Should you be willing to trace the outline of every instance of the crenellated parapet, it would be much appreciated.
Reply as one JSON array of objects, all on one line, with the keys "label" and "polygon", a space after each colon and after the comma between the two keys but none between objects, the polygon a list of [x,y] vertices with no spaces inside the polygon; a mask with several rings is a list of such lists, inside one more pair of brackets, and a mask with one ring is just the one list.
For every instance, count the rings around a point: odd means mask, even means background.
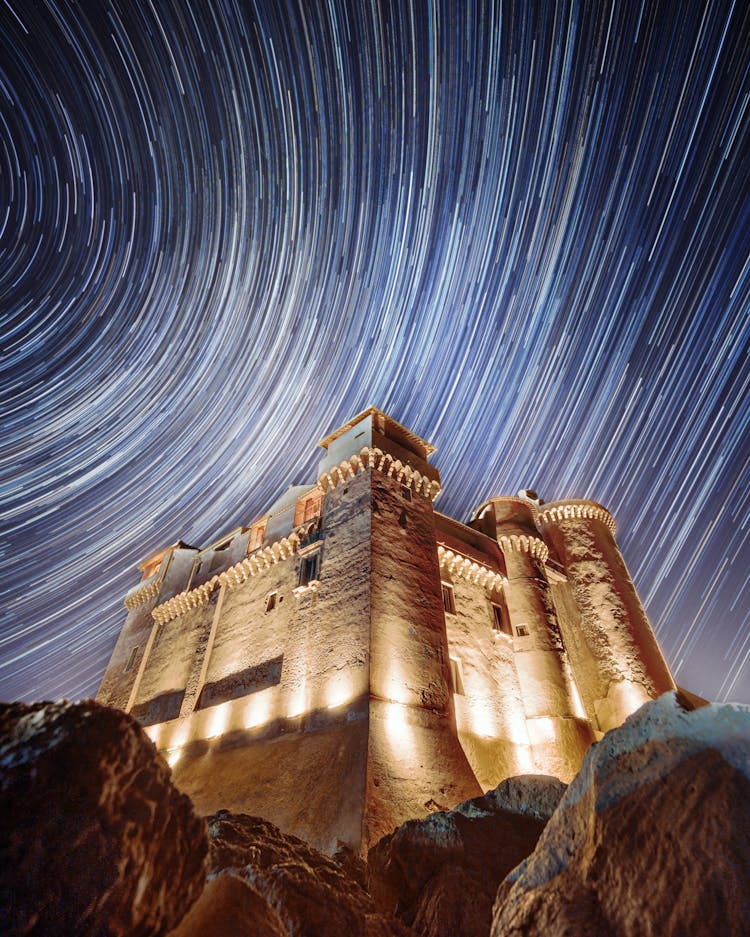
[{"label": "crenellated parapet", "polygon": [[154,620],[157,624],[164,624],[194,609],[208,604],[212,593],[218,585],[218,576],[215,576],[202,585],[190,590],[186,590],[154,608],[151,613]]},{"label": "crenellated parapet", "polygon": [[547,545],[539,538],[523,535],[515,535],[503,535],[498,537],[498,542],[504,553],[512,551],[528,554],[542,563],[546,562],[549,555],[549,551]]},{"label": "crenellated parapet", "polygon": [[271,566],[288,558],[295,553],[299,544],[313,523],[304,525],[284,538],[254,553],[196,588],[184,591],[153,609],[152,616],[157,623],[164,624],[195,608],[207,605],[215,589],[225,586],[231,590],[243,584],[248,579],[261,573]]},{"label": "crenellated parapet", "polygon": [[289,537],[283,538],[245,558],[241,561],[220,574],[217,578],[220,585],[225,585],[231,590],[241,585],[250,578],[255,576],[272,566],[294,555],[303,537],[306,528],[313,526],[309,524],[291,533]]},{"label": "crenellated parapet", "polygon": [[364,447],[360,452],[341,462],[320,475],[318,484],[324,492],[335,487],[369,468],[373,469],[407,486],[416,492],[434,501],[442,489],[439,482],[429,479],[417,470],[390,454],[378,448]]},{"label": "crenellated parapet", "polygon": [[450,549],[438,543],[438,555],[440,566],[448,570],[451,576],[457,576],[481,587],[493,590],[498,590],[504,585],[504,579],[502,575],[486,566],[475,561],[464,555]]},{"label": "crenellated parapet", "polygon": [[163,577],[158,575],[154,579],[127,595],[124,600],[125,607],[130,611],[142,605],[157,596],[163,581]]},{"label": "crenellated parapet", "polygon": [[553,524],[562,520],[577,519],[589,519],[598,520],[608,527],[612,535],[616,533],[616,523],[610,512],[595,502],[579,500],[570,500],[545,507],[538,515],[538,523],[543,524]]}]

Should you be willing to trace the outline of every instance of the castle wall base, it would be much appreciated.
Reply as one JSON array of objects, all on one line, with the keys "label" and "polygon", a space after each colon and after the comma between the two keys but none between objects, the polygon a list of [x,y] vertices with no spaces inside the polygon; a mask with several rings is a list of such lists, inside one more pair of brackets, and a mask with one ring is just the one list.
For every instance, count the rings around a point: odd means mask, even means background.
[{"label": "castle wall base", "polygon": [[448,809],[465,800],[483,793],[457,737],[453,721],[449,716],[398,703],[372,699],[370,705],[370,722],[363,845],[366,849],[408,819],[423,817],[436,810]]},{"label": "castle wall base", "polygon": [[270,737],[253,738],[250,733],[236,733],[186,746],[173,768],[173,779],[177,787],[191,797],[199,814],[208,815],[222,809],[264,817],[284,831],[301,837],[325,853],[332,854],[343,841],[357,851],[361,847],[368,737],[368,715],[360,709],[333,716],[325,713],[318,714],[318,726],[310,731],[301,726]]}]

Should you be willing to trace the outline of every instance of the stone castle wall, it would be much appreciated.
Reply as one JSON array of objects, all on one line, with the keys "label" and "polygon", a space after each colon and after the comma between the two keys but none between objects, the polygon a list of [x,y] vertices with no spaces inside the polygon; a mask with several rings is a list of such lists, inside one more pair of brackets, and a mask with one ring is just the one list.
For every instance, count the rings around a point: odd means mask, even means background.
[{"label": "stone castle wall", "polygon": [[[289,489],[262,519],[202,551],[180,543],[145,561],[143,581],[125,597],[128,613],[97,698],[134,713],[172,764],[175,780],[206,814],[220,808],[259,814],[331,852],[340,840],[363,849],[405,819],[458,803],[518,773],[547,773],[569,780],[580,764],[586,745],[648,698],[674,686],[616,547],[605,510],[584,501],[541,508],[527,498],[492,498],[468,527],[433,511],[440,484],[438,471],[426,461],[431,447],[372,407],[322,444],[328,449],[316,484]],[[599,608],[594,596],[607,587]]]}]

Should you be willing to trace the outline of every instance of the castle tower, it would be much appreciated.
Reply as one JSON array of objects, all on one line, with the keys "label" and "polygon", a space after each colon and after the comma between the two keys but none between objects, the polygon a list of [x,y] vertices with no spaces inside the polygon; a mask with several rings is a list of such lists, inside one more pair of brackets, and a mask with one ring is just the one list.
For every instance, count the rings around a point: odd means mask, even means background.
[{"label": "castle tower", "polygon": [[361,851],[406,819],[453,806],[519,772],[552,773],[570,781],[590,740],[672,682],[606,523],[567,502],[542,508],[526,497],[490,499],[469,527],[434,510],[441,477],[429,460],[434,447],[373,406],[325,438],[316,481],[288,488],[261,516],[201,549],[179,542],[151,556],[141,567],[143,579],[126,597],[127,616],[97,697],[136,716],[173,766],[174,780],[205,814],[221,808],[261,815],[329,852],[342,841]]},{"label": "castle tower", "polygon": [[483,513],[482,526],[496,537],[504,558],[508,583],[506,591],[508,612],[514,635],[514,661],[521,688],[524,714],[536,760],[548,773],[568,778],[577,772],[587,747],[594,739],[591,727],[576,702],[576,695],[545,567],[550,552],[537,530],[530,500],[522,498],[494,497]]},{"label": "castle tower", "polygon": [[[363,810],[363,839],[370,844],[393,829],[393,816],[416,816],[424,813],[426,804],[446,806],[482,793],[459,742],[453,712],[448,649],[434,523],[433,499],[440,490],[440,473],[426,461],[434,448],[373,407],[319,443],[327,451],[318,471],[329,491],[335,491],[333,472],[350,453],[367,451],[367,469],[356,479],[370,505],[369,578],[362,577],[359,586],[369,590],[369,635],[365,650],[369,663],[368,740],[366,785]],[[344,501],[351,497],[352,485],[347,483],[341,496]],[[349,510],[354,520],[361,512]]]},{"label": "castle tower", "polygon": [[607,731],[622,723],[626,717],[646,701],[674,688],[675,684],[660,650],[614,538],[615,521],[601,505],[586,500],[568,500],[545,505],[538,517],[539,527],[560,558],[571,586],[586,650],[578,664],[580,691],[594,712],[601,731]]}]

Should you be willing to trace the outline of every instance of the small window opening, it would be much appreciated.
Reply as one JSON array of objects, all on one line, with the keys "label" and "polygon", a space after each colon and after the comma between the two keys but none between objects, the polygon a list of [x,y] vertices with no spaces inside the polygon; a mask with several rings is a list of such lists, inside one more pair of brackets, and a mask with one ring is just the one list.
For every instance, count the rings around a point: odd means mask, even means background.
[{"label": "small window opening", "polygon": [[452,586],[446,583],[441,583],[443,607],[446,613],[455,614],[455,607],[454,590]]},{"label": "small window opening", "polygon": [[296,527],[308,521],[315,519],[320,515],[322,506],[322,491],[313,495],[298,500],[295,511],[294,526]]},{"label": "small window opening", "polygon": [[266,527],[266,523],[264,522],[253,525],[248,542],[247,552],[249,553],[261,547]]},{"label": "small window opening", "polygon": [[453,693],[457,695],[465,695],[464,691],[461,668],[461,663],[459,659],[455,658],[450,658],[450,669],[452,688]]},{"label": "small window opening", "polygon": [[277,592],[272,592],[268,594],[266,602],[266,607],[265,611],[268,612],[272,611],[276,607],[277,599]]},{"label": "small window opening", "polygon": [[311,582],[319,579],[319,561],[320,555],[318,551],[303,557],[300,569],[300,575],[299,586],[306,586]]},{"label": "small window opening", "polygon": [[138,646],[134,646],[131,650],[123,671],[123,673],[128,673],[132,669],[138,649]]},{"label": "small window opening", "polygon": [[512,628],[506,610],[503,606],[493,603],[492,602],[493,618],[493,627],[496,632],[503,633],[512,637]]},{"label": "small window opening", "polygon": [[401,493],[402,497],[405,501],[412,502],[412,492],[411,488],[407,485],[401,484]]},{"label": "small window opening", "polygon": [[527,627],[523,625],[518,625],[520,626],[516,626],[515,631],[517,637],[521,637],[528,636],[529,632]]}]

